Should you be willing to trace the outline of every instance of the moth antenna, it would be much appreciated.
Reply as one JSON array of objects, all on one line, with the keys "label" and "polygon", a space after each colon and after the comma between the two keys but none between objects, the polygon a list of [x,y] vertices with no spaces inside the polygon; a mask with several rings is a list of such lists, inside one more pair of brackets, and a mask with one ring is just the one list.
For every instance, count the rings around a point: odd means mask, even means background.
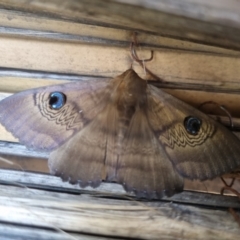
[{"label": "moth antenna", "polygon": [[143,62],[147,62],[152,61],[154,53],[152,49],[151,51],[151,55],[150,58],[144,59],[139,59],[138,55],[137,55],[135,47],[137,46],[136,43],[132,42],[131,43],[130,47],[131,51],[131,55],[133,59],[141,65],[143,65]]},{"label": "moth antenna", "polygon": [[217,103],[213,101],[206,101],[199,105],[198,109],[202,108],[204,105],[211,104],[215,105],[221,109],[221,110],[225,112],[225,113],[228,117],[229,118],[230,126],[233,130],[234,126],[234,124],[232,120],[232,117],[229,111],[224,106]]},{"label": "moth antenna", "polygon": [[146,69],[145,62],[146,61],[142,60],[143,68],[145,76],[146,76]]},{"label": "moth antenna", "polygon": [[231,213],[235,220],[238,224],[240,228],[240,217],[239,216],[233,208],[229,208],[229,212]]},{"label": "moth antenna", "polygon": [[226,181],[225,181],[223,177],[220,177],[225,186],[231,188],[233,185],[235,181],[235,177],[234,179],[233,177],[231,181],[229,185]]},{"label": "moth antenna", "polygon": [[[223,187],[222,187],[221,191],[221,195],[224,195],[224,191],[227,190],[233,193],[234,194],[240,199],[240,193],[232,187],[236,179],[237,178],[232,178],[231,182],[229,183],[231,184],[227,184],[227,183],[222,176],[221,179],[223,182],[225,186]],[[228,209],[231,214],[234,218],[237,223],[238,223],[238,224],[240,228],[240,218],[236,211],[232,208],[231,207]]]},{"label": "moth antenna", "polygon": [[148,62],[153,60],[154,53],[152,49],[150,58],[144,59],[139,59],[139,58],[136,52],[136,47],[140,46],[137,40],[137,32],[134,32],[133,35],[133,40],[130,45],[130,50],[132,59],[137,62],[138,62],[140,66],[144,69],[145,74],[145,76],[147,72],[154,80],[156,80],[161,82],[165,82],[164,81],[154,74],[145,66],[145,62]]},{"label": "moth antenna", "polygon": [[137,46],[139,46],[138,39],[137,38],[138,32],[133,32],[133,43]]}]

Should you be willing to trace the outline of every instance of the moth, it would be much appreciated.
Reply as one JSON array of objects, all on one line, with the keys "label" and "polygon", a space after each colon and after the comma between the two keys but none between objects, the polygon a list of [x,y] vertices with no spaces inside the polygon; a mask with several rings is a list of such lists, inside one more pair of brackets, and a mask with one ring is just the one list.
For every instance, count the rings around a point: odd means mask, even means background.
[{"label": "moth", "polygon": [[139,77],[133,69],[130,69],[113,79],[70,83],[61,85],[44,87],[20,92],[1,101],[0,106],[0,121],[3,126],[29,148],[50,152],[48,163],[50,172],[73,184],[78,184],[82,187],[91,186],[95,188],[99,186],[103,180],[117,182],[123,185],[126,191],[135,193],[137,197],[152,198],[160,198],[165,195],[170,196],[183,190],[184,178],[201,180],[212,179],[224,173],[229,172],[240,165],[240,146],[238,138],[220,124],[196,109],[151,85]]}]

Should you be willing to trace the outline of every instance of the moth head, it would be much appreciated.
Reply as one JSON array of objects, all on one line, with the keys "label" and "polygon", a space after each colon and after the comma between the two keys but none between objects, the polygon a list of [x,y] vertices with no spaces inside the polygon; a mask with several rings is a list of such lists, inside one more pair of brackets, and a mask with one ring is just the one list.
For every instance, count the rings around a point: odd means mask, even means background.
[{"label": "moth head", "polygon": [[192,135],[197,135],[201,127],[202,123],[201,119],[198,118],[194,116],[189,116],[184,119],[184,126],[187,132],[191,134]]},{"label": "moth head", "polygon": [[50,92],[49,99],[49,105],[52,109],[57,110],[61,108],[65,105],[66,101],[66,95],[64,93],[60,92],[52,92],[51,94]]}]

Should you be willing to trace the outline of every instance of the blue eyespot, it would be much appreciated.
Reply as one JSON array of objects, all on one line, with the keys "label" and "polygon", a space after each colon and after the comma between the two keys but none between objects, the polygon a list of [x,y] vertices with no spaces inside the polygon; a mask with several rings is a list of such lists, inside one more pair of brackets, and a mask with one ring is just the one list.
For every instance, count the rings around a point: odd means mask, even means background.
[{"label": "blue eyespot", "polygon": [[202,122],[199,118],[191,116],[189,116],[184,119],[184,126],[188,133],[190,133],[192,135],[197,135],[201,127]]},{"label": "blue eyespot", "polygon": [[56,109],[57,110],[61,108],[65,105],[66,101],[66,97],[65,94],[64,94],[61,92],[54,92],[50,94],[49,99],[49,104],[52,109]]}]

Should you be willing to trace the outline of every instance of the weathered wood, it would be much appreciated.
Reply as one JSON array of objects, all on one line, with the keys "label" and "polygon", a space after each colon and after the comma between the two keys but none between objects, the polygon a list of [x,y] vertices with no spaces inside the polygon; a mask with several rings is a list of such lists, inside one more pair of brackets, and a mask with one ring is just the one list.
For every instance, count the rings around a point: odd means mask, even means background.
[{"label": "weathered wood", "polygon": [[[66,73],[80,74],[84,75],[89,74],[97,76],[113,77],[122,72],[130,67],[132,62],[129,49],[110,46],[106,47],[94,45],[62,42],[43,41],[39,41],[31,39],[0,37],[0,49],[5,58],[1,60],[1,67],[15,68],[44,71]],[[197,54],[186,52],[177,52],[170,50],[154,51],[154,60],[146,64],[157,76],[169,82],[178,80],[180,82],[188,79],[188,82],[197,82],[205,80],[205,82],[237,82],[239,81],[239,67],[240,63],[239,58],[227,56],[219,56],[201,53]],[[147,50],[141,50],[142,58],[148,58],[151,52]],[[137,64],[133,64],[142,75],[144,75]],[[19,58],[15,58],[16,54]]]},{"label": "weathered wood", "polygon": [[[127,194],[121,185],[116,183],[102,183],[99,187],[95,189],[91,187],[82,188],[77,185],[72,185],[67,182],[63,182],[59,177],[48,175],[50,174],[36,173],[38,172],[33,173],[25,171],[19,171],[4,169],[0,169],[0,182],[3,183],[17,186],[21,186],[24,188],[31,187],[39,189],[50,190],[72,193],[76,194],[85,193],[92,194],[98,196],[103,196],[115,198],[131,199],[135,199],[133,193],[129,193]],[[192,184],[192,192],[190,191],[185,191],[181,193],[175,195],[171,197],[163,197],[162,200],[170,202],[181,203],[186,203],[199,206],[207,206],[212,207],[227,208],[231,207],[233,208],[240,209],[240,202],[236,196],[223,196],[216,194],[194,192],[194,184]],[[191,185],[188,180],[188,189],[191,189]],[[216,187],[216,182],[212,184]],[[196,187],[195,185],[195,190],[197,190]]]},{"label": "weathered wood", "polygon": [[240,10],[240,5],[238,1],[232,0],[210,0],[212,1],[204,0],[180,0],[182,1],[174,0],[166,0],[162,1],[154,0],[115,0],[116,2],[120,2],[142,7],[156,10],[168,13],[172,13],[183,17],[187,17],[213,23],[225,25],[225,26],[229,25],[237,27],[239,26],[239,16],[238,14]]},{"label": "weathered wood", "polygon": [[203,42],[210,45],[223,46],[226,48],[231,48],[240,49],[239,40],[240,36],[239,25],[239,2],[231,0],[231,5],[228,0],[223,0],[216,6],[216,1],[209,3],[206,1],[191,1],[185,0],[180,2],[168,0],[160,3],[153,0],[138,1],[124,2],[129,4],[118,3],[121,1],[106,0],[102,1],[96,0],[85,0],[79,1],[73,0],[65,1],[53,0],[49,1],[41,0],[34,0],[30,2],[27,0],[0,0],[0,8],[11,8],[20,11],[44,15],[52,18],[56,17],[77,22],[78,21],[90,24],[110,26],[120,28],[128,28],[137,30],[150,31],[160,34],[164,36],[169,36],[197,42]]},{"label": "weathered wood", "polygon": [[239,236],[240,230],[230,214],[226,211],[222,210],[214,210],[171,203],[157,202],[140,202],[125,200],[116,200],[83,194],[78,196],[70,194],[36,190],[19,187],[1,186],[0,199],[0,211],[5,214],[0,214],[0,222],[15,223],[23,225],[30,225],[34,227],[46,227],[54,229],[61,229],[61,231],[74,232],[104,236],[128,237],[142,239],[159,239],[159,235],[163,239],[174,239],[178,238],[181,231],[181,239],[233,239]]},{"label": "weathered wood", "polygon": [[32,150],[27,148],[23,145],[18,143],[2,141],[0,141],[0,154],[3,154],[8,155],[6,154],[21,156],[36,158],[48,158],[49,154],[49,153],[38,151]]},{"label": "weathered wood", "polygon": [[[40,16],[36,14],[18,11],[19,12],[4,9],[0,9],[0,16],[1,24],[5,27],[0,27],[0,34],[17,38],[18,37],[23,37],[36,38],[40,40],[48,39],[49,40],[82,43],[88,43],[106,45],[111,45],[119,47],[128,47],[133,34],[134,29],[124,28],[115,28],[108,26],[110,25],[104,26],[93,27],[89,24],[86,24],[74,21],[66,21],[66,19],[49,17],[43,14]],[[239,56],[239,52],[214,46],[207,45],[175,39],[164,36],[159,36],[150,32],[145,32],[138,29],[138,40],[141,45],[152,49],[169,49],[191,51],[195,52],[212,53],[219,55],[224,54],[234,56]]]},{"label": "weathered wood", "polygon": [[40,228],[32,226],[22,226],[11,224],[5,223],[1,223],[0,226],[0,239],[9,240],[17,240],[15,239],[22,240],[30,239],[33,240],[50,240],[48,239],[55,240],[117,240],[120,238],[114,237],[115,238],[110,237],[90,236],[92,235],[77,233],[70,233],[58,230],[48,229],[50,228]]}]

